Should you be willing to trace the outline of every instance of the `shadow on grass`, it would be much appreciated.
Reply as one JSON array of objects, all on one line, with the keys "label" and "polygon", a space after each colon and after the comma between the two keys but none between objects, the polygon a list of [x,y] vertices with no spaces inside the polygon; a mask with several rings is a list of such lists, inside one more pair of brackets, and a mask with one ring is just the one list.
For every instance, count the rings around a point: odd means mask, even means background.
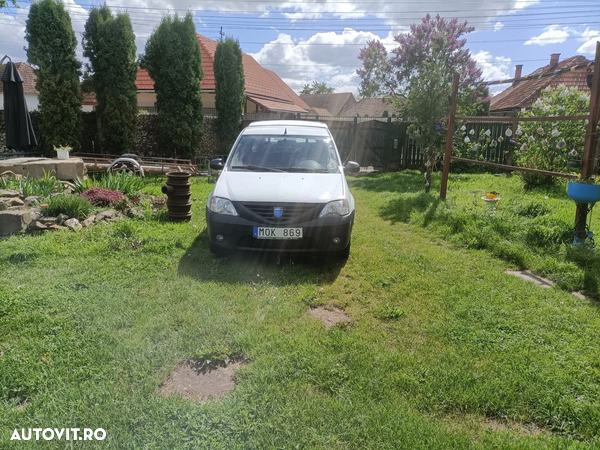
[{"label": "shadow on grass", "polygon": [[356,188],[369,191],[380,192],[387,192],[406,193],[413,192],[424,189],[424,178],[422,173],[414,170],[407,170],[407,171],[388,173],[383,175],[369,175],[347,180],[351,188]]},{"label": "shadow on grass", "polygon": [[574,263],[584,271],[583,286],[582,290],[585,295],[597,300],[600,299],[599,287],[600,269],[600,250],[595,247],[589,247],[585,246],[577,247],[571,247],[567,247],[566,259]]},{"label": "shadow on grass", "polygon": [[420,212],[425,214],[424,225],[425,227],[434,220],[437,208],[441,201],[439,198],[436,198],[429,194],[421,193],[416,196],[405,197],[390,201],[385,207],[380,210],[381,217],[394,223],[399,222],[409,222],[413,210]]},{"label": "shadow on grass", "polygon": [[179,276],[187,276],[203,282],[214,282],[234,284],[243,284],[261,282],[266,282],[278,286],[312,283],[321,284],[331,284],[336,280],[345,262],[341,260],[329,260],[321,255],[306,255],[289,253],[267,252],[249,252],[239,251],[229,254],[225,257],[218,257],[209,252],[209,242],[207,230],[204,230],[187,249],[184,255],[179,262],[178,271]]}]

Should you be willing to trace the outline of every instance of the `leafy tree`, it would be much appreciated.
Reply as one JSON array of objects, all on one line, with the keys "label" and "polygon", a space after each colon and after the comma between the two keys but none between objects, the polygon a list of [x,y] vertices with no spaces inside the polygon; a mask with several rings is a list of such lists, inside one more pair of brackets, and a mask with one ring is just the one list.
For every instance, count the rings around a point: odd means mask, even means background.
[{"label": "leafy tree", "polygon": [[228,152],[240,131],[243,115],[245,100],[245,83],[241,49],[238,41],[231,38],[227,39],[218,43],[215,53],[213,66],[216,86],[215,93],[215,103],[217,114],[217,133],[220,140],[221,150]]},{"label": "leafy tree", "polygon": [[58,146],[70,146],[78,149],[80,145],[81,115],[80,69],[81,65],[74,55],[77,43],[69,15],[62,2],[51,0],[39,0],[32,4],[26,25],[26,38],[29,43],[27,53],[29,62],[38,67],[36,71],[37,79],[36,86],[38,90],[41,116],[40,131],[49,145]]},{"label": "leafy tree", "polygon": [[83,36],[84,55],[91,61],[86,66],[86,78],[95,94],[98,104],[97,111],[101,125],[101,143],[103,148],[112,152],[126,153],[134,146],[137,115],[137,89],[135,83],[137,72],[135,37],[128,14],[118,14],[115,18],[108,7],[105,5],[91,10]]},{"label": "leafy tree", "polygon": [[329,87],[323,82],[313,81],[312,84],[305,84],[299,94],[327,94],[334,93],[335,89],[333,87]]},{"label": "leafy tree", "polygon": [[395,109],[403,113],[404,117],[413,122],[409,129],[409,133],[419,146],[425,157],[426,180],[425,185],[427,193],[430,188],[431,173],[445,142],[442,120],[449,112],[448,96],[451,90],[454,71],[459,72],[462,89],[459,94],[458,109],[460,114],[469,115],[485,109],[477,104],[483,101],[489,101],[487,89],[480,86],[471,90],[470,85],[480,80],[481,72],[477,67],[468,50],[464,48],[466,41],[460,37],[475,30],[466,23],[460,23],[455,19],[448,21],[438,15],[433,19],[428,13],[419,24],[412,24],[409,33],[396,35],[395,41],[400,45],[389,54],[380,41],[369,41],[359,54],[364,67],[356,71],[361,79],[359,94],[366,97],[380,96],[391,97]]},{"label": "leafy tree", "polygon": [[175,156],[193,157],[199,140],[203,132],[203,116],[201,96],[201,81],[203,77],[200,48],[196,34],[192,16],[189,12],[182,20],[177,16],[163,18],[160,24],[147,41],[145,52],[141,59],[141,67],[147,69],[153,81],[157,99],[157,108],[161,145]]}]

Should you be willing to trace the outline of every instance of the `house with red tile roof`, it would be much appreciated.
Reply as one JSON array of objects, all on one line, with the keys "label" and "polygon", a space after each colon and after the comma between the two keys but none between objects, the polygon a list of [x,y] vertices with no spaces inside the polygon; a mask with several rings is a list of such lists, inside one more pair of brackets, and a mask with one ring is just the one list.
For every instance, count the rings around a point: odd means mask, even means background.
[{"label": "house with red tile roof", "polygon": [[[529,109],[540,96],[541,91],[547,87],[553,88],[563,85],[576,88],[587,93],[591,92],[587,84],[587,68],[581,68],[538,79],[539,75],[548,73],[591,62],[587,58],[578,55],[559,61],[560,54],[556,53],[551,55],[549,64],[538,69],[527,76],[529,79],[514,82],[511,87],[492,97],[490,105],[490,113],[494,115],[503,115],[512,116],[518,114],[522,108]],[[517,65],[514,78],[521,78],[522,65]]]},{"label": "house with red tile roof", "polygon": [[[281,112],[307,115],[310,111],[310,107],[275,73],[262,67],[252,56],[244,53],[242,62],[244,68],[246,101],[244,109],[245,113]],[[197,33],[197,38],[200,45],[204,77],[201,83],[202,100],[205,111],[215,108],[215,79],[213,70],[214,56],[218,43]],[[154,91],[154,83],[146,70],[139,68],[137,74],[136,83],[138,90],[138,108],[143,109],[153,109],[156,105],[156,95]]]},{"label": "house with red tile roof", "polygon": [[[39,107],[38,92],[36,88],[36,82],[37,78],[32,67],[27,62],[17,62],[15,64],[23,80],[23,88],[28,110],[31,111],[37,110]],[[4,102],[3,93],[3,83],[0,82],[0,109],[3,109]],[[7,65],[3,64],[0,67],[0,78],[1,78]]]}]

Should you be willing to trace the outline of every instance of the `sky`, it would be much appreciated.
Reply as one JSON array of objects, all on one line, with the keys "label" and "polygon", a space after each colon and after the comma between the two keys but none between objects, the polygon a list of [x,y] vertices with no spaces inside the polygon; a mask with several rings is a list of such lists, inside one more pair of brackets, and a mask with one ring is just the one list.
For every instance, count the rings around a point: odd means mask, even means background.
[{"label": "sky", "polygon": [[[321,1],[291,0],[284,2],[264,0],[223,0],[218,2],[201,0],[106,0],[107,5],[115,12],[128,12],[136,35],[137,54],[143,54],[146,40],[165,15],[192,12],[198,33],[218,41],[222,29],[224,35],[238,39],[244,52],[250,54],[264,67],[274,71],[297,93],[307,83],[320,80],[337,91],[357,93],[360,80],[355,71],[362,65],[356,56],[368,40],[381,40],[389,51],[395,47],[394,36],[407,31],[412,23],[417,23],[428,13],[467,22],[477,29],[466,36],[467,47],[483,72],[483,78],[488,81],[513,77],[516,64],[523,64],[523,75],[549,63],[551,53],[561,53],[561,60],[579,54],[593,60],[596,40],[600,40],[600,0],[401,0]],[[0,57],[7,53],[14,61],[26,61],[25,24],[32,0],[18,0],[18,6],[0,9]],[[82,61],[81,36],[90,9],[103,3],[96,0],[64,0],[79,42],[77,57]],[[510,85],[494,86],[491,93],[496,93]]]}]

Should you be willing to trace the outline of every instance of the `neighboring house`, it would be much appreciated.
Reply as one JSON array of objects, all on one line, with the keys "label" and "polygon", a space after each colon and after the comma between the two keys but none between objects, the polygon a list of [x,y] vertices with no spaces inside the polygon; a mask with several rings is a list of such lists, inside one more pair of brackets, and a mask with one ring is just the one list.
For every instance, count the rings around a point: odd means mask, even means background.
[{"label": "neighboring house", "polygon": [[[39,107],[38,92],[36,88],[36,80],[37,78],[32,67],[28,64],[24,62],[19,62],[15,64],[23,79],[23,88],[28,110],[31,111],[37,110]],[[3,83],[0,81],[0,109],[4,109]],[[6,66],[4,64],[0,66],[0,78],[2,78]]]},{"label": "neighboring house", "polygon": [[[511,87],[496,95],[491,99],[490,108],[490,112],[494,115],[500,115],[513,116],[518,114],[522,108],[528,109],[540,96],[541,91],[548,86],[552,88],[562,85],[569,87],[575,87],[581,90],[589,93],[590,90],[587,84],[587,68],[583,68],[562,73],[538,79],[537,78],[540,74],[548,73],[582,64],[589,63],[588,59],[582,56],[574,56],[559,62],[560,54],[556,53],[551,55],[549,64],[540,68],[528,75],[532,79],[513,82]],[[522,65],[517,65],[514,78],[521,78]]]},{"label": "neighboring house", "polygon": [[82,93],[83,97],[82,104],[82,111],[86,112],[90,112],[94,110],[95,106],[97,106],[96,96],[94,92],[87,93],[83,92],[85,93]]},{"label": "neighboring house", "polygon": [[371,117],[379,117],[392,116],[393,110],[392,105],[384,98],[364,98],[348,108],[342,111],[339,115],[346,116]]},{"label": "neighboring house", "polygon": [[301,94],[300,97],[306,104],[311,107],[313,112],[312,115],[323,116],[340,116],[343,111],[357,103],[352,93],[332,93],[330,94]]},{"label": "neighboring house", "polygon": [[[280,112],[307,115],[310,111],[310,107],[273,72],[264,68],[251,56],[244,53],[243,59],[246,101],[244,107],[244,113],[251,113]],[[215,79],[213,70],[214,56],[218,43],[197,33],[197,38],[200,45],[204,75],[201,85],[202,101],[205,114],[215,114]],[[146,70],[139,68],[137,75],[136,83],[138,90],[138,108],[153,112],[156,105],[156,95],[154,91],[154,83]]]}]

